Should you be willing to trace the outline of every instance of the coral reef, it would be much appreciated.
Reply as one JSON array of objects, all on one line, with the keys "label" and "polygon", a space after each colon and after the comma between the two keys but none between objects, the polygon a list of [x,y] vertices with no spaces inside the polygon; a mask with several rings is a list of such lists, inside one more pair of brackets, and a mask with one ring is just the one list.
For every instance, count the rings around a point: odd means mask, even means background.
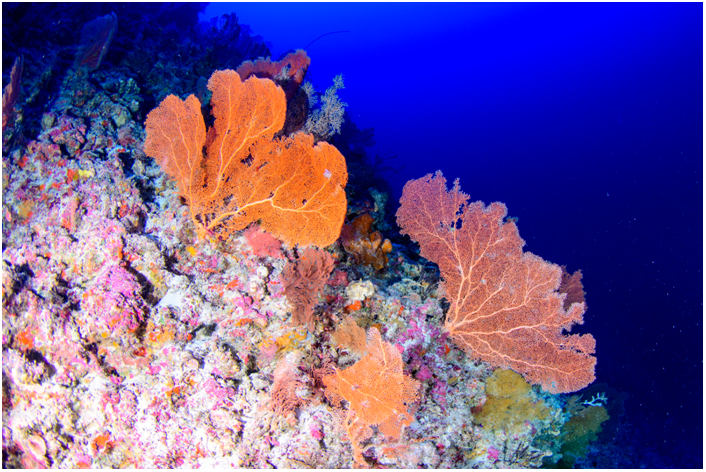
[{"label": "coral reef", "polygon": [[[398,467],[403,468],[534,467],[567,457],[597,431],[595,407],[571,408],[558,396],[528,385],[520,376],[472,358],[453,341],[443,319],[451,316],[436,270],[405,245],[384,211],[388,196],[367,167],[364,149],[372,142],[372,130],[360,131],[348,116],[332,140],[342,151],[303,132],[305,112],[288,113],[306,93],[300,87],[310,60],[302,50],[275,62],[256,58],[270,53],[233,14],[205,24],[191,18],[203,5],[88,5],[80,19],[65,13],[84,6],[33,5],[8,6],[8,19],[25,20],[26,30],[8,25],[7,44],[25,58],[21,95],[11,97],[17,117],[4,133],[2,218],[3,256],[2,285],[3,466],[35,468],[164,468],[209,467],[300,468]],[[255,61],[245,67],[279,67],[273,78],[242,78],[235,71],[210,73],[225,61],[234,68],[247,59]],[[55,20],[53,42],[43,44],[26,18],[39,11]],[[341,153],[363,170],[364,182],[352,189],[346,188],[346,164]],[[257,210],[274,193],[293,206],[272,221],[275,206]],[[144,121],[148,111],[170,93],[181,96],[196,89],[199,98],[167,97]],[[578,293],[575,274],[560,293]],[[79,34],[87,19],[103,17],[87,29],[83,44]],[[137,48],[125,30],[140,36],[144,48]],[[352,220],[339,238],[347,207]],[[194,165],[202,174],[185,173],[182,164]],[[311,206],[323,200],[324,218]],[[441,265],[446,288],[452,287],[445,266]],[[21,80],[9,77],[13,95]],[[291,214],[311,209],[302,220]],[[584,306],[575,298],[568,310]],[[218,158],[231,156],[231,167]],[[81,74],[71,69],[77,59]]]},{"label": "coral reef", "polygon": [[251,226],[243,232],[243,234],[254,253],[259,256],[282,257],[281,248],[281,242],[269,234],[260,230],[258,226]]},{"label": "coral reef", "polygon": [[498,369],[486,381],[485,391],[487,399],[473,419],[492,430],[501,430],[511,434],[517,434],[529,426],[530,422],[536,421],[540,422],[546,420],[549,416],[550,410],[541,399],[532,398],[532,387],[524,381],[520,375],[510,370]]}]

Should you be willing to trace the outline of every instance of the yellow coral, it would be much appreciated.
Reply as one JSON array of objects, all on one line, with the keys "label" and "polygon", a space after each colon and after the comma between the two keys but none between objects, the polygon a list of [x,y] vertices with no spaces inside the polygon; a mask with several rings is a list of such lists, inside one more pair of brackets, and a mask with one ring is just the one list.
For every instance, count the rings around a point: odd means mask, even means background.
[{"label": "yellow coral", "polygon": [[487,397],[487,401],[482,407],[480,412],[475,415],[475,421],[492,430],[503,430],[509,433],[518,433],[527,421],[545,420],[550,416],[550,410],[545,404],[543,400],[534,401],[532,397],[532,387],[518,374],[511,370],[498,369],[487,379],[485,389]]},{"label": "yellow coral", "polygon": [[602,431],[601,424],[609,419],[606,409],[602,406],[589,406],[585,408],[580,408],[562,428],[562,438],[564,442],[561,449],[562,456],[562,464],[568,467],[573,467],[575,460],[580,457],[584,456],[589,444],[597,439],[597,435]]},{"label": "yellow coral", "polygon": [[277,338],[275,341],[278,347],[279,352],[287,351],[297,349],[295,348],[301,347],[307,336],[306,332],[302,333],[297,329]]}]

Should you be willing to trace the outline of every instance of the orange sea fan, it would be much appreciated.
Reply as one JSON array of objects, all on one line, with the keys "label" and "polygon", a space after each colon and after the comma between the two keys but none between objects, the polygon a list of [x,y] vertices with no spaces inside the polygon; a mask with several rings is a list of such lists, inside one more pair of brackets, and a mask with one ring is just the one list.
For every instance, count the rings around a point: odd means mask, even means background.
[{"label": "orange sea fan", "polygon": [[254,221],[260,220],[261,228],[288,244],[326,246],[338,239],[347,207],[344,189],[347,182],[347,170],[344,158],[336,148],[324,141],[314,146],[313,136],[299,133],[292,137],[272,138],[284,126],[286,103],[283,91],[272,80],[253,77],[243,82],[235,71],[215,71],[207,86],[213,93],[212,100],[215,123],[207,132],[198,99],[193,94],[184,101],[170,94],[146,119],[145,153],[155,159],[169,176],[176,180],[179,192],[186,200],[198,237],[241,230]]},{"label": "orange sea fan", "polygon": [[524,244],[513,221],[502,222],[508,212],[504,204],[496,202],[486,206],[481,202],[469,202],[469,196],[461,191],[457,180],[451,190],[447,191],[445,178],[439,173],[407,182],[404,188],[397,220],[402,232],[420,244],[420,255],[438,264],[443,280],[441,288],[450,305],[444,326],[454,340],[471,356],[489,363],[495,367],[510,368],[523,375],[526,380],[553,393],[564,393],[579,390],[595,380],[595,339],[590,335],[564,335],[572,326],[583,322],[585,303],[574,303],[565,309],[562,296],[558,291],[562,272],[560,267],[522,249]]}]

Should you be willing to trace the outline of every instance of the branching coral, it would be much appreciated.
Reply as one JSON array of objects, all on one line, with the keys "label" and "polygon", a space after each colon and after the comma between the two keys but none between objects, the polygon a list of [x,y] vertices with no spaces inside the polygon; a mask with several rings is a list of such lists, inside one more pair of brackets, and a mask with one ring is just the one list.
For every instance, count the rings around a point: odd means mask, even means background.
[{"label": "branching coral", "polygon": [[344,118],[344,114],[347,103],[341,101],[337,95],[337,91],[344,88],[343,79],[343,75],[337,75],[334,79],[334,84],[327,89],[321,100],[321,104],[318,108],[314,108],[318,103],[319,99],[310,85],[303,87],[309,98],[309,107],[314,110],[309,116],[305,125],[304,129],[307,133],[311,133],[319,140],[326,140],[335,134],[340,133]]}]

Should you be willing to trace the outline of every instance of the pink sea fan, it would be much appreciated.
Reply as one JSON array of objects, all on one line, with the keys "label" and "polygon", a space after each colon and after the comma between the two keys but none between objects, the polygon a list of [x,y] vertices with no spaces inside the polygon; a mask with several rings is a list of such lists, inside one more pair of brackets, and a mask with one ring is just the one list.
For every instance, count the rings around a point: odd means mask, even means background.
[{"label": "pink sea fan", "polygon": [[97,69],[102,61],[117,31],[118,21],[116,14],[112,11],[110,14],[96,18],[86,23],[81,30],[81,43],[77,52],[75,60],[75,65],[79,67],[84,67],[90,71]]},{"label": "pink sea fan", "polygon": [[296,362],[290,359],[285,358],[280,361],[274,372],[274,381],[271,390],[271,405],[276,414],[283,416],[289,412],[293,411],[304,403],[304,400],[298,396],[296,392],[304,384],[298,379]]},{"label": "pink sea fan", "polygon": [[280,277],[287,299],[292,306],[292,321],[294,325],[307,324],[309,331],[314,331],[314,309],[324,285],[327,281],[334,266],[334,261],[330,254],[322,250],[311,248],[307,248],[300,253],[300,258],[295,262],[288,263],[284,268]]}]

